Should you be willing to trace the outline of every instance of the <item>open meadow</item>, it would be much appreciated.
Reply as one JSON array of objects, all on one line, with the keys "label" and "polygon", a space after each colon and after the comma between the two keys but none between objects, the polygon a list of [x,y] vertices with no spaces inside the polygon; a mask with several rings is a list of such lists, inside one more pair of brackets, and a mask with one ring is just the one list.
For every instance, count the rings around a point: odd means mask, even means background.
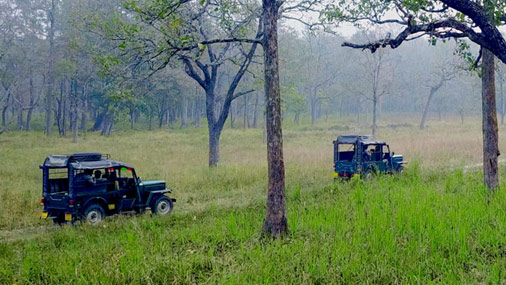
[{"label": "open meadow", "polygon": [[[75,144],[68,138],[53,137],[48,139],[40,132],[7,132],[0,137],[0,283],[53,283],[64,284],[87,283],[123,284],[184,283],[321,283],[500,283],[506,274],[506,171],[500,166],[501,188],[491,195],[484,188],[479,165],[482,151],[481,120],[468,118],[463,125],[458,120],[430,121],[428,128],[420,132],[415,121],[387,127],[387,122],[380,121],[377,138],[388,142],[395,153],[402,154],[409,163],[404,174],[374,178],[370,181],[332,182],[332,142],[339,134],[368,133],[367,129],[348,120],[332,118],[313,127],[307,121],[297,126],[286,120],[283,132],[287,183],[289,235],[277,240],[262,238],[261,228],[265,210],[267,175],[266,150],[261,129],[225,129],[221,141],[221,162],[218,168],[207,168],[208,137],[206,128],[169,129],[153,131],[116,131],[106,138],[92,132]],[[117,216],[109,218],[99,228],[83,225],[59,227],[40,219],[41,173],[39,166],[47,155],[87,151],[107,152],[115,159],[132,164],[143,179],[165,179],[177,200],[173,214],[168,217],[153,217],[148,213],[138,216]],[[500,150],[506,154],[505,127],[500,125]]]}]

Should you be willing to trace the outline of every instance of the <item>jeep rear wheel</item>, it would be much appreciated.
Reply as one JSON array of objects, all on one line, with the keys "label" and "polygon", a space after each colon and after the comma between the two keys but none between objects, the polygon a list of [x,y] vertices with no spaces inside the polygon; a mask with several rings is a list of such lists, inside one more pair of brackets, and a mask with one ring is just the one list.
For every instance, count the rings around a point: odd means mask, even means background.
[{"label": "jeep rear wheel", "polygon": [[362,176],[363,179],[367,181],[370,180],[372,180],[377,174],[377,172],[375,168],[376,167],[370,166]]},{"label": "jeep rear wheel", "polygon": [[151,210],[154,214],[163,216],[168,214],[172,211],[173,207],[173,203],[171,199],[166,196],[161,196],[152,204],[151,209]]},{"label": "jeep rear wheel", "polygon": [[103,207],[98,204],[93,204],[88,206],[84,212],[84,221],[88,224],[94,226],[96,226],[101,223],[101,222],[105,217],[105,212],[103,208]]}]

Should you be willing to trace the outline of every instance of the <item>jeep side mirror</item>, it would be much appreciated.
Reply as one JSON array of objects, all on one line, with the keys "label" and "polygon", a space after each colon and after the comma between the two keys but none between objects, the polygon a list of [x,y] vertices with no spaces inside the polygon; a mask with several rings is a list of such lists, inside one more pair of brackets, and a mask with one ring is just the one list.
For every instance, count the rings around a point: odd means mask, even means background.
[{"label": "jeep side mirror", "polygon": [[392,156],[396,155],[395,154],[395,152],[392,152]]}]

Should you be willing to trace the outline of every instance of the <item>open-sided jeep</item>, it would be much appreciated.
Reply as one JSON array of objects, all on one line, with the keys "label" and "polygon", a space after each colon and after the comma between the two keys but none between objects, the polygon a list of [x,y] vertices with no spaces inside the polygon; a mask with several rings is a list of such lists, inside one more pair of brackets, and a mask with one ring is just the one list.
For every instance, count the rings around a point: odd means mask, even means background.
[{"label": "open-sided jeep", "polygon": [[338,137],[334,144],[334,178],[349,178],[357,174],[364,178],[369,178],[373,175],[379,173],[398,173],[402,172],[404,163],[402,155],[395,155],[395,153],[391,153],[388,144],[382,141],[375,141],[372,136],[360,135],[343,135]]},{"label": "open-sided jeep", "polygon": [[130,212],[139,213],[149,209],[154,213],[160,215],[166,215],[172,212],[174,199],[166,195],[172,191],[166,188],[166,181],[143,181],[136,174],[134,168],[130,165],[110,159],[109,155],[103,155],[99,153],[78,153],[70,155],[54,155],[47,157],[40,167],[43,172],[43,189],[41,203],[43,207],[42,219],[52,218],[55,223],[74,222],[81,219],[92,225],[97,225],[107,216],[119,213]]}]

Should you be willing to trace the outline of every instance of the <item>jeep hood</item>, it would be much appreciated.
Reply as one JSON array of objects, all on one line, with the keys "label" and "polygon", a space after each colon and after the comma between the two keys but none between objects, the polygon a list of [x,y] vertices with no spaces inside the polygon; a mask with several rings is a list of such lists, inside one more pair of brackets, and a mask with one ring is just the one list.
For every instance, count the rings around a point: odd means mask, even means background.
[{"label": "jeep hood", "polygon": [[166,182],[162,180],[148,180],[146,181],[142,181],[141,184],[144,188],[145,190],[150,191],[158,190],[162,190],[166,189]]}]

